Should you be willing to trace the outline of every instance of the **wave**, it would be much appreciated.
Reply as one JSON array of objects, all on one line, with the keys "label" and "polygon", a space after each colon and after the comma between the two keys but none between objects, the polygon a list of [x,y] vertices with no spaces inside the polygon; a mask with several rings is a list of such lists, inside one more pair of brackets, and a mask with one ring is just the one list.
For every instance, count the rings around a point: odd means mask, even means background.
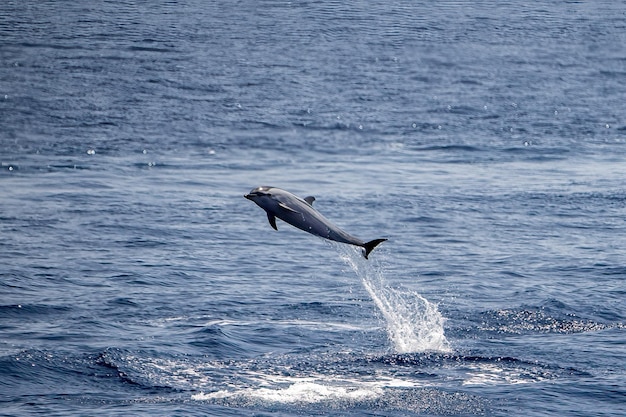
[{"label": "wave", "polygon": [[206,356],[164,353],[151,350],[133,350],[108,348],[96,354],[80,354],[57,351],[29,350],[6,352],[0,358],[0,370],[5,377],[5,387],[20,387],[20,392],[46,396],[65,395],[68,401],[97,401],[96,395],[116,403],[143,401],[186,402],[190,400],[234,408],[273,409],[284,406],[304,412],[316,410],[367,410],[411,412],[439,414],[484,414],[495,406],[486,398],[470,394],[465,386],[502,386],[537,383],[570,377],[589,378],[586,373],[570,368],[511,357],[435,352],[400,354],[396,353],[320,352],[264,355],[256,358],[209,360]]}]

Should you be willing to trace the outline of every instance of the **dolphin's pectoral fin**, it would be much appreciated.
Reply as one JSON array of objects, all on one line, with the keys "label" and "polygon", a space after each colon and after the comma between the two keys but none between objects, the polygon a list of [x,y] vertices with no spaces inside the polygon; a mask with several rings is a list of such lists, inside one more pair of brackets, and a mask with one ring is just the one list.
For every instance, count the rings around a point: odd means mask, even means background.
[{"label": "dolphin's pectoral fin", "polygon": [[308,203],[308,204],[312,206],[313,202],[315,201],[315,197],[313,196],[308,196],[303,199]]},{"label": "dolphin's pectoral fin", "polygon": [[279,206],[284,209],[291,212],[295,213],[299,213],[299,212],[286,205],[283,203],[278,203]]},{"label": "dolphin's pectoral fin", "polygon": [[270,224],[273,228],[273,229],[278,230],[277,227],[276,223],[276,219],[274,215],[268,212],[267,214],[268,220]]}]

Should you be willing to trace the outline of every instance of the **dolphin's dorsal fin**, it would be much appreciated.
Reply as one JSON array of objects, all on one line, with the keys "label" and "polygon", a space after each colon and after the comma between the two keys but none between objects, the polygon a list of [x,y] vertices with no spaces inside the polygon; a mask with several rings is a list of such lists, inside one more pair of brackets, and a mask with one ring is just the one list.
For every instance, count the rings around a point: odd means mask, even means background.
[{"label": "dolphin's dorsal fin", "polygon": [[313,206],[312,205],[315,200],[315,197],[313,196],[308,196],[304,198],[304,202],[305,200],[309,205]]},{"label": "dolphin's dorsal fin", "polygon": [[267,212],[267,214],[268,220],[270,224],[273,228],[273,229],[277,230],[276,221],[276,219],[274,215]]},{"label": "dolphin's dorsal fin", "polygon": [[286,210],[294,213],[298,213],[298,211],[297,211],[283,203],[279,202],[278,205],[282,208]]}]

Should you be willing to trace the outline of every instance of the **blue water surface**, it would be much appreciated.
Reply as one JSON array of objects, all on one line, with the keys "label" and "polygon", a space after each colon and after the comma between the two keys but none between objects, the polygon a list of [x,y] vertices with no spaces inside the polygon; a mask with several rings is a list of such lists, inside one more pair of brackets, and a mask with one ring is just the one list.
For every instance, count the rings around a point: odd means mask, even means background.
[{"label": "blue water surface", "polygon": [[[0,4],[0,412],[8,416],[158,415],[273,416],[318,415],[525,415],[622,416],[626,411],[626,6],[622,1],[570,2],[273,1],[45,2],[7,0]],[[276,185],[300,196],[315,195],[315,207],[339,226],[363,240],[389,238],[365,260],[357,248],[325,241],[280,222],[275,232],[260,209],[242,196],[258,185]]]}]

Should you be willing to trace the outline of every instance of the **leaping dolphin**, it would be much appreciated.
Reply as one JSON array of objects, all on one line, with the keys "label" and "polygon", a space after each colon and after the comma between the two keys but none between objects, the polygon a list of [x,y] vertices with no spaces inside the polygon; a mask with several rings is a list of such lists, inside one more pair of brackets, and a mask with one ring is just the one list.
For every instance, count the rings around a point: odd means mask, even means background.
[{"label": "leaping dolphin", "polygon": [[266,211],[270,225],[277,231],[276,217],[304,231],[329,240],[359,246],[364,248],[363,254],[366,259],[372,250],[387,239],[377,239],[365,242],[349,234],[333,224],[312,207],[315,197],[309,196],[302,199],[282,189],[268,186],[261,186],[254,189],[244,197],[254,202],[260,207]]}]

